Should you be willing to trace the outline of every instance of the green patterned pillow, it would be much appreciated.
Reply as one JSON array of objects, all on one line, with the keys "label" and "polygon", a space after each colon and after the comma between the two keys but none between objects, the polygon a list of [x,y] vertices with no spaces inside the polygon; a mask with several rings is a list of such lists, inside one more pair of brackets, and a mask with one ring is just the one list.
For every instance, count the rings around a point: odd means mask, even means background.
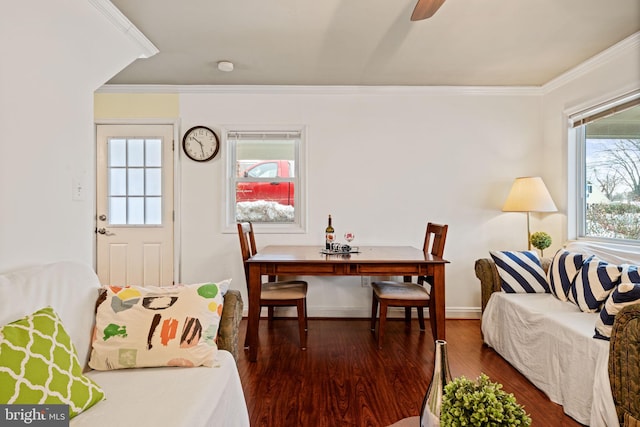
[{"label": "green patterned pillow", "polygon": [[0,330],[0,404],[68,404],[71,418],[92,406],[104,398],[104,393],[95,382],[83,375],[76,351],[58,316],[50,306],[4,326]]}]

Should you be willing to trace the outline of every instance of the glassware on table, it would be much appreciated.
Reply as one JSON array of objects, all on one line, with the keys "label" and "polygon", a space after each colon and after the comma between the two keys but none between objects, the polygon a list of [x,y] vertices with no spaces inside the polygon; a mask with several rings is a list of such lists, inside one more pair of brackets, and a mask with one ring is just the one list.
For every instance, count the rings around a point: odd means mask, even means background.
[{"label": "glassware on table", "polygon": [[352,232],[347,232],[344,234],[344,238],[347,242],[349,245],[355,238],[355,234]]}]

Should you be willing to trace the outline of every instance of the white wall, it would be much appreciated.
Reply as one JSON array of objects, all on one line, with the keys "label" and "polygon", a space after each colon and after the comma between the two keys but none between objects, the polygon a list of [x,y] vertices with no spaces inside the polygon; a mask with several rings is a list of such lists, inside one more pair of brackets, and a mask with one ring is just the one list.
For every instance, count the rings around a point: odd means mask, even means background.
[{"label": "white wall", "polygon": [[[94,166],[93,91],[140,55],[144,50],[96,8],[102,1],[69,1],[28,0],[12,3],[10,7],[3,7],[0,18],[0,271],[30,264],[65,259],[72,259],[93,263],[94,209]],[[76,178],[84,187],[83,200],[72,201],[72,182]]]},{"label": "white wall", "polygon": [[[207,125],[219,130],[228,125],[273,125],[300,124],[307,126],[307,157],[308,233],[284,235],[258,234],[258,246],[273,244],[315,244],[321,247],[327,214],[331,213],[338,237],[347,229],[356,233],[356,245],[410,245],[421,247],[427,220],[450,224],[444,257],[452,262],[447,268],[447,303],[449,315],[474,315],[479,305],[479,284],[473,272],[474,259],[488,255],[488,249],[526,249],[526,218],[523,214],[501,213],[501,206],[515,176],[542,173],[540,91],[523,88],[507,89],[422,88],[342,89],[281,88],[227,89],[181,94],[180,109],[183,130],[195,125]],[[237,235],[223,233],[224,164],[227,153],[223,145],[221,154],[210,163],[200,164],[181,157],[182,280],[187,282],[234,277],[234,287],[244,290],[245,286]],[[371,289],[361,287],[359,277],[326,278],[311,277],[308,303],[311,316],[370,316]]]}]

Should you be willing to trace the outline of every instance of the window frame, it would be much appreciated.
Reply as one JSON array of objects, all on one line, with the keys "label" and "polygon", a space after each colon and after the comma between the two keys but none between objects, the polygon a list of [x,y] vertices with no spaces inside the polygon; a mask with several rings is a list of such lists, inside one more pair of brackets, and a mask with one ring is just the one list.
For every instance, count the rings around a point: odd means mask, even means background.
[{"label": "window frame", "polygon": [[236,204],[236,186],[237,182],[236,169],[237,160],[235,139],[230,139],[229,135],[236,132],[259,133],[298,133],[300,136],[295,148],[294,172],[295,194],[295,214],[293,223],[253,223],[254,232],[263,234],[274,233],[286,234],[307,233],[307,170],[306,147],[307,141],[306,126],[302,125],[269,126],[263,125],[238,125],[236,126],[227,126],[222,129],[222,139],[227,153],[225,165],[225,186],[223,206],[224,214],[224,220],[223,229],[225,233],[237,233],[235,210]]},{"label": "window frame", "polygon": [[568,131],[568,149],[575,154],[569,157],[570,161],[568,167],[568,192],[569,200],[567,216],[568,222],[568,235],[569,239],[607,243],[640,246],[640,240],[590,236],[586,235],[586,216],[587,182],[585,125],[591,121],[601,119],[609,110],[614,114],[625,109],[620,108],[628,104],[640,101],[640,89],[617,96],[611,96],[600,102],[593,102],[571,112],[566,112]]}]

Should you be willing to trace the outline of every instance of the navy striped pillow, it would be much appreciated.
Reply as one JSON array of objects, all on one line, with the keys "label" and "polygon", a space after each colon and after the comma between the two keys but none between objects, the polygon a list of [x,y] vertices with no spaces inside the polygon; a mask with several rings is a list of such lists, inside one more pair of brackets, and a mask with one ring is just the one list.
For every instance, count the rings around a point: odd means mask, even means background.
[{"label": "navy striped pillow", "polygon": [[597,312],[603,303],[616,286],[620,283],[621,271],[620,267],[601,260],[595,256],[591,256],[586,260],[573,281],[568,297],[569,301],[573,302],[578,305],[583,312]]},{"label": "navy striped pillow", "polygon": [[596,322],[594,338],[610,340],[610,338],[615,317],[619,311],[626,306],[631,304],[640,303],[640,282],[636,283],[628,283],[624,282],[617,286],[606,301],[602,310]]},{"label": "navy striped pillow", "polygon": [[547,279],[550,286],[550,292],[562,301],[567,301],[571,285],[578,272],[582,266],[584,261],[585,255],[578,253],[573,253],[560,248],[555,255],[550,266]]},{"label": "navy striped pillow", "polygon": [[622,270],[621,283],[640,283],[640,274],[639,267],[635,265],[624,264],[621,266]]},{"label": "navy striped pillow", "polygon": [[541,265],[540,260],[536,252],[532,251],[491,251],[490,254],[496,265],[501,281],[501,287],[504,292],[509,293],[546,293],[550,292],[545,273]]}]

